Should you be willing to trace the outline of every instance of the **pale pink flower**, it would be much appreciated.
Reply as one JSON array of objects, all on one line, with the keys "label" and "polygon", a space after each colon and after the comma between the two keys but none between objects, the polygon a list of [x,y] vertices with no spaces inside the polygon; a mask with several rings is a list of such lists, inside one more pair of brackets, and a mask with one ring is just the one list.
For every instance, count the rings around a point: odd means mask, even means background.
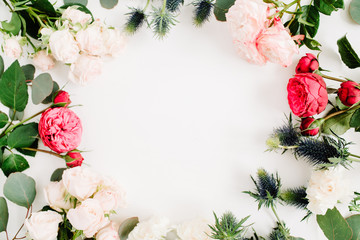
[{"label": "pale pink flower", "polygon": [[98,25],[99,24],[93,24],[84,29],[80,30],[76,35],[76,40],[78,43],[80,47],[81,51],[89,55],[97,56],[101,56],[106,54],[106,49],[104,43],[103,34],[102,36],[103,27]]},{"label": "pale pink flower", "polygon": [[36,240],[53,240],[57,238],[58,232],[59,223],[63,222],[62,216],[56,212],[49,210],[50,211],[45,211],[34,213],[32,213],[31,217],[25,220],[24,224],[27,229],[31,239]]},{"label": "pale pink flower", "polygon": [[187,222],[185,222],[177,226],[177,234],[180,238],[182,240],[210,240],[212,239],[208,236],[211,234],[211,230],[209,226],[210,222],[206,220],[201,218],[197,218]]},{"label": "pale pink flower", "polygon": [[23,50],[19,42],[19,40],[17,37],[14,37],[7,39],[4,41],[3,48],[5,55],[11,58],[18,59],[22,54]]},{"label": "pale pink flower", "polygon": [[124,48],[125,48],[126,42],[125,36],[123,35],[116,29],[106,28],[108,29],[104,29],[103,34],[104,43],[106,51],[106,54],[111,56],[115,56],[121,53]]},{"label": "pale pink flower", "polygon": [[61,212],[63,210],[67,210],[71,208],[71,204],[69,200],[66,201],[66,196],[67,192],[63,184],[62,180],[58,182],[52,182],[47,185],[44,190],[46,200],[50,207],[57,211]]},{"label": "pale pink flower", "polygon": [[99,231],[96,235],[96,240],[117,240],[121,239],[119,237],[117,224],[113,223],[115,222],[110,222],[110,224],[109,224],[105,227],[100,230]]},{"label": "pale pink flower", "polygon": [[77,60],[77,61],[70,66],[69,79],[74,82],[78,83],[82,85],[86,85],[87,83],[92,81],[98,78],[99,74],[100,76],[102,72],[103,61],[98,57],[91,56],[85,55],[81,55]]},{"label": "pale pink flower", "polygon": [[73,35],[70,33],[69,29],[65,29],[63,30],[59,30],[54,32],[50,35],[49,42],[49,46],[52,54],[57,61],[61,61],[65,63],[72,63],[76,61],[79,56],[80,48],[79,50],[78,44],[75,40]]},{"label": "pale pink flower", "polygon": [[113,179],[110,179],[106,178],[101,185],[101,189],[94,195],[94,199],[97,199],[105,212],[105,213],[109,213],[110,211],[115,210],[121,207],[125,207],[126,205],[126,192],[122,189],[123,188],[116,183]]},{"label": "pale pink flower", "polygon": [[80,24],[83,26],[88,23],[90,23],[92,18],[91,15],[77,9],[73,7],[69,7],[63,12],[62,17],[62,18],[70,20],[71,23],[76,24]]},{"label": "pale pink flower", "polygon": [[36,53],[33,58],[34,65],[39,68],[43,71],[47,71],[51,69],[55,66],[55,61],[51,54],[48,54],[47,51],[43,50],[41,50]]}]

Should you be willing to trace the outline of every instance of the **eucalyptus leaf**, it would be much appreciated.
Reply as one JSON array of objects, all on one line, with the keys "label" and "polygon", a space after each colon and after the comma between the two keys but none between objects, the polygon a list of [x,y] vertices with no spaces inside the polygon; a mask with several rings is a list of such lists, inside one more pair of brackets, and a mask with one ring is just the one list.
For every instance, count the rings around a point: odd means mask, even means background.
[{"label": "eucalyptus leaf", "polygon": [[349,12],[351,17],[356,23],[360,24],[360,0],[352,0],[349,6]]},{"label": "eucalyptus leaf", "polygon": [[22,173],[17,172],[19,173],[14,173],[9,176],[6,181],[4,185],[3,192],[6,198],[16,204],[20,206],[27,207],[25,208],[29,209],[33,202],[35,198],[36,194],[35,182],[34,179]]},{"label": "eucalyptus leaf", "polygon": [[233,4],[234,6],[235,0],[216,0],[214,8],[214,14],[215,16],[218,21],[226,21],[226,15],[225,15],[228,11]]},{"label": "eucalyptus leaf", "polygon": [[339,52],[342,60],[348,67],[352,69],[355,68],[360,67],[360,60],[357,54],[352,47],[345,35],[345,36],[341,38],[337,41],[338,49]]},{"label": "eucalyptus leaf", "polygon": [[4,113],[0,111],[0,128],[2,128],[6,126],[9,120],[7,115]]},{"label": "eucalyptus leaf", "polygon": [[5,198],[4,197],[0,197],[0,232],[6,231],[8,222],[9,215],[7,203]]},{"label": "eucalyptus leaf", "polygon": [[352,231],[348,223],[347,222],[336,208],[332,208],[334,209],[328,209],[325,215],[317,215],[316,219],[319,225],[326,237],[330,240],[350,240],[352,237]]},{"label": "eucalyptus leaf", "polygon": [[55,170],[51,176],[50,181],[55,182],[61,181],[63,172],[68,168],[59,168]]},{"label": "eucalyptus leaf", "polygon": [[14,111],[11,109],[9,109],[9,118],[15,120],[13,121],[18,121],[16,120],[20,121],[22,120],[24,116],[24,112],[22,112],[16,111],[14,116]]},{"label": "eucalyptus leaf", "polygon": [[51,75],[47,73],[43,73],[38,76],[32,81],[32,100],[35,105],[39,104],[43,101],[52,93],[53,87],[53,81]]},{"label": "eucalyptus leaf", "polygon": [[38,136],[38,124],[34,122],[28,124],[20,126],[16,128],[10,134],[8,138],[8,146],[11,148],[21,148],[30,147],[36,140]]},{"label": "eucalyptus leaf", "polygon": [[3,104],[8,107],[15,110],[20,112],[24,110],[26,106],[28,101],[28,97],[27,86],[25,76],[20,66],[18,61],[16,60],[3,74],[0,81],[0,99]]},{"label": "eucalyptus leaf", "polygon": [[34,78],[35,72],[35,68],[32,64],[28,64],[26,65],[25,65],[21,67],[24,73],[26,81],[27,80],[33,80]]},{"label": "eucalyptus leaf", "polygon": [[4,71],[4,66],[5,68],[3,59],[0,55],[0,79]]},{"label": "eucalyptus leaf", "polygon": [[103,8],[110,9],[114,8],[118,3],[118,0],[100,0],[100,3]]},{"label": "eucalyptus leaf", "polygon": [[352,230],[353,235],[352,236],[351,240],[360,240],[360,215],[358,214],[356,215],[351,216],[347,218],[346,219],[346,220]]},{"label": "eucalyptus leaf", "polygon": [[350,130],[350,122],[351,118],[354,113],[355,110],[350,110],[343,113],[332,117],[328,119],[323,123],[322,128],[322,132],[326,134],[331,134],[335,133],[337,135],[341,135],[345,133],[349,128]]},{"label": "eucalyptus leaf", "polygon": [[60,88],[58,84],[56,84],[58,83],[54,81],[53,84],[53,88],[51,94],[42,101],[42,104],[45,104],[52,103],[56,93],[57,93]]},{"label": "eucalyptus leaf", "polygon": [[127,240],[130,233],[136,226],[139,222],[139,219],[137,217],[134,217],[127,219],[120,225],[119,230],[119,234],[120,240]]},{"label": "eucalyptus leaf", "polygon": [[29,165],[26,159],[20,155],[16,154],[10,154],[3,162],[1,168],[5,175],[6,176],[8,177],[11,173],[17,172],[21,172],[29,168]]},{"label": "eucalyptus leaf", "polygon": [[87,6],[88,2],[88,0],[64,0],[64,4],[66,5],[67,4],[80,4],[84,6]]}]

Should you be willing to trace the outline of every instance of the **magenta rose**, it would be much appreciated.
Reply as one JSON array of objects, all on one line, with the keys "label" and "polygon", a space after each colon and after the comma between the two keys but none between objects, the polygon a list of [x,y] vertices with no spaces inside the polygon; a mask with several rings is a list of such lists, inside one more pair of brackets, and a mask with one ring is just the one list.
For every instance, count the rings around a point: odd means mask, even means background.
[{"label": "magenta rose", "polygon": [[296,73],[311,73],[318,69],[319,67],[319,63],[317,59],[313,54],[309,53],[307,53],[306,56],[302,57],[296,67]]},{"label": "magenta rose", "polygon": [[338,91],[338,96],[340,100],[345,106],[349,106],[349,107],[356,103],[360,101],[360,88],[359,90],[360,85],[358,83],[351,81],[348,81],[341,83],[340,87]]},{"label": "magenta rose", "polygon": [[79,166],[81,166],[84,159],[81,154],[82,153],[75,151],[71,151],[73,152],[68,152],[65,157],[66,163],[67,166],[71,168]]},{"label": "magenta rose", "polygon": [[328,101],[328,97],[325,83],[322,77],[314,73],[301,73],[295,75],[294,78],[291,78],[287,86],[288,96],[288,102],[290,107],[292,111],[296,116],[303,117],[307,117],[315,115],[320,113],[325,110]]},{"label": "magenta rose", "polygon": [[307,118],[302,118],[300,127],[301,133],[304,136],[314,136],[318,134],[319,130],[319,128],[311,128],[310,126],[315,120],[314,118],[310,117],[305,117]]},{"label": "magenta rose", "polygon": [[64,107],[67,107],[71,102],[69,94],[65,91],[60,90],[56,95],[56,98],[55,96],[53,103],[54,101],[54,104],[62,103],[65,104]]},{"label": "magenta rose", "polygon": [[81,141],[82,129],[81,121],[77,115],[71,110],[62,106],[57,108],[51,108],[45,111],[42,115],[39,124],[39,134],[45,146],[58,153],[67,152],[73,150],[78,147]]}]

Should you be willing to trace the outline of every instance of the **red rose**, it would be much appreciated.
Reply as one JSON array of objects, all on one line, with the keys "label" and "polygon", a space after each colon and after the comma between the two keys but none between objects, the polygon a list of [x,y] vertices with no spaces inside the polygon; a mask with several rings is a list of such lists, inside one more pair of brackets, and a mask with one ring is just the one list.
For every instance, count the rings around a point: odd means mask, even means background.
[{"label": "red rose", "polygon": [[55,98],[54,99],[53,103],[55,104],[62,103],[67,103],[63,106],[66,107],[71,103],[71,102],[69,94],[65,91],[60,90],[57,94]]},{"label": "red rose", "polygon": [[84,159],[81,154],[80,152],[72,151],[73,152],[68,152],[65,157],[66,163],[67,166],[71,168],[79,166],[81,166]]},{"label": "red rose", "polygon": [[338,91],[338,96],[341,102],[345,105],[350,107],[351,106],[356,103],[360,101],[360,89],[357,87],[360,87],[360,86],[358,83],[351,81],[347,81],[342,83],[341,83],[340,87]]},{"label": "red rose", "polygon": [[308,118],[302,118],[301,124],[300,126],[301,134],[304,136],[314,136],[318,134],[319,130],[319,128],[310,128],[309,130],[310,125],[315,121],[315,119],[311,117],[306,117]]},{"label": "red rose", "polygon": [[315,115],[320,113],[325,110],[328,101],[328,97],[325,83],[322,77],[316,74],[312,73],[302,73],[294,75],[294,78],[291,78],[287,86],[288,95],[288,99],[289,105],[292,111],[296,116],[303,117],[307,117]]},{"label": "red rose", "polygon": [[311,73],[318,69],[319,68],[319,64],[317,59],[313,54],[309,53],[307,53],[306,56],[302,57],[296,67],[296,73]]}]

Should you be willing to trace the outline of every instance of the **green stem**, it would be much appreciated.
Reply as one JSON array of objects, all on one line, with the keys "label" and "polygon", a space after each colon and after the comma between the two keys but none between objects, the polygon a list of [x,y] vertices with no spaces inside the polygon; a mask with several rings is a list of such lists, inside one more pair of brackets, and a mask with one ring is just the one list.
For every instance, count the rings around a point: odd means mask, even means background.
[{"label": "green stem", "polygon": [[15,12],[14,11],[10,4],[5,0],[3,0],[3,1],[8,8],[9,8],[11,12]]},{"label": "green stem", "polygon": [[143,10],[144,13],[148,7],[150,3],[150,0],[147,0],[147,2]]},{"label": "green stem", "polygon": [[[13,240],[18,239],[20,238],[17,238],[18,235],[23,227],[24,227],[24,223],[23,223],[15,235],[13,239]],[[26,216],[25,217],[25,221],[28,217],[30,212],[30,206],[27,210]]]},{"label": "green stem", "polygon": [[287,146],[279,145],[279,148],[286,149],[295,149],[299,147],[299,146],[296,145],[292,146]]},{"label": "green stem", "polygon": [[352,108],[351,108],[335,112],[329,115],[322,119],[325,121],[335,116],[339,115],[348,111],[350,111],[355,110],[360,108],[360,105],[357,106]]},{"label": "green stem", "polygon": [[35,17],[41,26],[42,27],[46,28],[47,27],[43,22],[37,13],[36,13],[31,9],[33,8],[29,8],[26,10],[31,16]]},{"label": "green stem", "polygon": [[164,13],[166,9],[166,6],[167,0],[163,0],[163,6],[162,4],[161,14],[165,14]]},{"label": "green stem", "polygon": [[[359,159],[351,158],[348,157],[347,159],[352,162],[360,162],[360,160]],[[350,155],[351,155],[351,154],[350,153]]]},{"label": "green stem", "polygon": [[292,6],[296,4],[299,4],[297,3],[301,0],[295,0],[293,1],[288,4],[280,11],[279,10],[278,16],[281,18],[286,11]]},{"label": "green stem", "polygon": [[[271,208],[278,222],[278,223],[282,228],[282,230],[285,230],[286,229],[284,225],[283,224],[283,223],[280,219],[275,209],[274,205],[271,205]],[[289,236],[285,235],[285,238],[288,239],[288,237]]]},{"label": "green stem", "polygon": [[28,148],[21,148],[24,150],[32,151],[36,152],[40,152],[49,154],[57,157],[63,159],[63,156],[54,152],[46,150],[40,149],[32,148],[26,147]]},{"label": "green stem", "polygon": [[339,78],[338,78],[326,75],[321,73],[320,75],[325,78],[336,81],[341,82],[345,82],[347,81]]},{"label": "green stem", "polygon": [[32,47],[34,51],[35,52],[36,52],[36,48],[34,44],[32,42],[30,38],[26,35],[25,35],[27,40],[30,44]]}]

